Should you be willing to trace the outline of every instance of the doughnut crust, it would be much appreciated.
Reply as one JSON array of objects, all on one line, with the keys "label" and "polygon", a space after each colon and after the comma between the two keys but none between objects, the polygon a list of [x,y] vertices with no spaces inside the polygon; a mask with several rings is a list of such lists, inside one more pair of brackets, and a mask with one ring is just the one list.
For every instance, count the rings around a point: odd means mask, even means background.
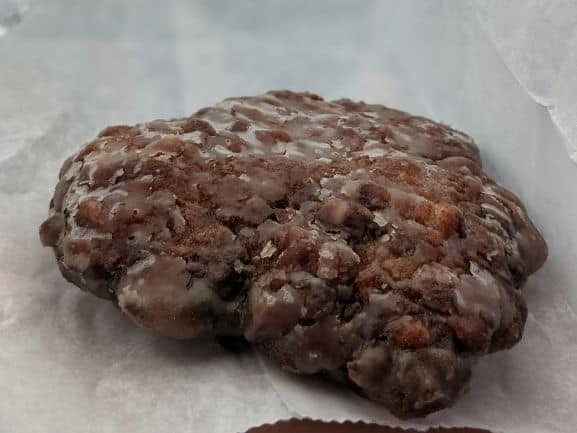
[{"label": "doughnut crust", "polygon": [[420,416],[451,405],[466,383],[478,356],[514,345],[521,337],[527,312],[520,289],[527,277],[542,265],[548,252],[544,241],[531,222],[518,198],[488,178],[482,169],[478,149],[470,137],[447,126],[386,107],[343,99],[329,102],[314,94],[274,91],[255,97],[231,98],[186,118],[107,128],[63,164],[50,208],[50,216],[39,229],[43,245],[53,247],[62,275],[82,289],[113,302],[140,327],[171,337],[185,339],[210,336],[243,336],[286,369],[303,374],[321,374],[347,384],[402,417]]}]

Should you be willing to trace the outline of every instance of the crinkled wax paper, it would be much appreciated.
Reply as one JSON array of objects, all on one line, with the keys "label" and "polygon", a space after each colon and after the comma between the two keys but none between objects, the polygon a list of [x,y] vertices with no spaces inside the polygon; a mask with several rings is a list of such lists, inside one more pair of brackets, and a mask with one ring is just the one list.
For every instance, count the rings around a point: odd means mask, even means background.
[{"label": "crinkled wax paper", "polygon": [[577,134],[577,35],[576,31],[577,3],[568,1],[281,1],[31,0],[28,12],[0,41],[0,433],[67,432],[194,432],[233,433],[258,424],[296,416],[341,420],[348,419],[400,424],[383,409],[342,389],[310,379],[285,374],[253,353],[232,354],[212,342],[178,342],[150,335],[132,325],[114,306],[77,290],[59,276],[51,251],[41,248],[36,229],[45,216],[61,161],[106,125],[181,116],[227,97],[279,88],[314,91],[327,98],[348,97],[390,105],[452,124],[476,137],[488,172],[521,197],[550,245],[550,257],[545,267],[530,279],[525,289],[530,311],[524,339],[516,348],[480,360],[468,392],[453,408],[403,426],[460,425],[487,427],[501,433],[570,433],[577,423],[577,168],[572,160]]}]

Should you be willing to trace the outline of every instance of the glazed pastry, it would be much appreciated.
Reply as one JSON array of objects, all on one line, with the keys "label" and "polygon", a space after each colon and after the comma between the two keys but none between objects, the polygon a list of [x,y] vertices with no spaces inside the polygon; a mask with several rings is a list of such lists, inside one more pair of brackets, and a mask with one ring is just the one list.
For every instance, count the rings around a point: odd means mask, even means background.
[{"label": "glazed pastry", "polygon": [[315,421],[308,419],[293,419],[283,421],[270,425],[265,425],[253,428],[245,433],[491,433],[486,430],[482,430],[463,427],[459,428],[435,428],[429,429],[425,432],[419,430],[396,428],[373,424],[367,424],[360,422],[346,422],[342,423]]},{"label": "glazed pastry", "polygon": [[345,383],[402,417],[423,415],[451,405],[467,381],[478,356],[514,345],[521,337],[527,312],[520,289],[527,277],[544,263],[547,248],[518,198],[491,180],[482,170],[478,149],[467,135],[427,119],[377,105],[341,100],[328,102],[313,94],[275,91],[256,97],[231,98],[182,119],[108,128],[64,163],[50,207],[50,216],[39,229],[43,245],[53,247],[62,275],[81,288],[116,303],[140,327],[171,337],[185,339],[207,336],[243,336],[288,370],[305,374],[320,374]]}]

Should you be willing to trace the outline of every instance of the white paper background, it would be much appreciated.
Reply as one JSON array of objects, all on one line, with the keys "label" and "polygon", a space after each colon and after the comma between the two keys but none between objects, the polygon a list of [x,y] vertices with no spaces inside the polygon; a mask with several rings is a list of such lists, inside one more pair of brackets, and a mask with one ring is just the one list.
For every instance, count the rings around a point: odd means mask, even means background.
[{"label": "white paper background", "polygon": [[329,98],[346,96],[398,107],[455,125],[478,139],[487,171],[521,197],[550,245],[550,261],[525,287],[530,310],[525,338],[515,349],[486,358],[477,367],[470,391],[455,407],[413,424],[419,426],[442,424],[487,427],[506,433],[570,433],[577,423],[577,282],[577,167],[570,158],[577,138],[577,4],[573,1],[522,0],[502,1],[235,1],[123,0],[34,0],[21,23],[0,39],[0,433],[57,432],[231,432],[295,415],[329,419],[361,419],[397,423],[385,411],[349,393],[305,378],[290,377],[251,354],[230,355],[211,342],[174,342],[149,335],[132,326],[113,306],[78,291],[60,277],[50,251],[41,249],[36,231],[46,212],[59,166],[65,157],[105,125],[185,115],[228,96],[260,93],[271,88],[309,89]]}]

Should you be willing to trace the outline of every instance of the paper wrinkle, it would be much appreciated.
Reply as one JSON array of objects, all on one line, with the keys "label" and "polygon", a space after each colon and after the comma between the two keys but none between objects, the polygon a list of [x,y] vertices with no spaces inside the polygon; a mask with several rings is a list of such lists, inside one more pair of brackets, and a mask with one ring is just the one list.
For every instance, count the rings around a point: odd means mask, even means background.
[{"label": "paper wrinkle", "polygon": [[22,20],[24,14],[28,8],[28,2],[24,0],[0,0],[0,36],[2,36],[8,32],[12,28],[19,24]]},{"label": "paper wrinkle", "polygon": [[[569,159],[577,164],[577,90],[572,82],[577,73],[577,5],[573,2],[564,1],[554,2],[539,0],[514,0],[506,2],[492,0],[486,1],[469,0],[482,27],[492,42],[507,68],[532,99],[538,104],[546,109],[551,119],[564,138]],[[513,31],[510,27],[511,20],[515,20],[516,27]],[[568,107],[566,102],[568,92],[572,99]]]},{"label": "paper wrinkle", "polygon": [[[284,408],[291,417],[299,417],[299,413],[292,410],[287,403],[283,397],[283,393],[279,392],[276,386],[276,381],[270,381],[271,386],[279,400],[282,404]],[[267,371],[270,367],[270,365],[267,365],[270,361],[264,357],[264,355],[260,353],[257,353],[258,364],[262,367],[263,371]]]},{"label": "paper wrinkle", "polygon": [[[74,138],[70,139],[71,127],[73,123],[72,116],[68,113],[62,113],[50,124],[46,133],[39,137],[23,144],[17,151],[0,162],[0,193],[9,194],[20,194],[28,192],[33,188],[34,183],[38,180],[35,175],[39,172],[40,165],[45,164],[51,160],[56,164],[60,163],[60,156],[68,147],[66,144],[74,143]],[[31,175],[23,178],[18,174],[28,169]]]},{"label": "paper wrinkle", "polygon": [[[0,432],[39,433],[44,431],[110,433],[193,431],[228,433],[294,416],[331,420],[365,420],[425,429],[428,425],[469,426],[509,433],[571,433],[577,423],[577,315],[577,284],[574,271],[577,260],[577,172],[566,156],[562,138],[546,112],[528,97],[517,64],[505,61],[477,14],[480,8],[460,1],[367,1],[361,9],[355,1],[313,2],[209,2],[138,0],[87,2],[68,0],[35,1],[17,30],[0,39],[0,310]],[[72,152],[107,125],[181,116],[228,96],[257,94],[272,88],[310,90],[328,98],[348,97],[398,107],[448,123],[476,137],[487,172],[520,196],[550,245],[549,261],[524,287],[530,313],[522,342],[512,350],[488,356],[477,364],[469,391],[453,407],[422,420],[399,422],[380,406],[335,385],[313,378],[289,374],[252,352],[234,356],[211,342],[175,342],[140,331],[111,304],[81,292],[61,278],[50,250],[40,248],[38,227],[45,217],[60,165]],[[551,111],[564,126],[571,123],[577,98],[571,91],[559,92],[563,85],[576,83],[570,72],[577,61],[577,50],[568,50],[569,55],[555,63],[560,73],[549,76],[546,87],[526,86],[538,95],[555,94],[566,99],[538,99],[555,104]],[[538,6],[513,3],[523,13]],[[486,22],[509,15],[492,12]]]}]

